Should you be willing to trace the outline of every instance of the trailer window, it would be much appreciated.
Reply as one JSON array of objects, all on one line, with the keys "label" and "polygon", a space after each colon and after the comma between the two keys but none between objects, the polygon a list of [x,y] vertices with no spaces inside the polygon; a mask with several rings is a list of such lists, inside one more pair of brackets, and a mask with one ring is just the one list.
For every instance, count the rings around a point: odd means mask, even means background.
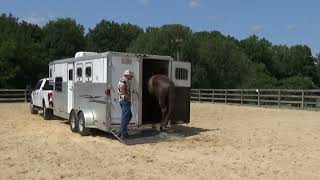
[{"label": "trailer window", "polygon": [[81,78],[82,76],[82,69],[83,68],[79,67],[77,69],[77,78]]},{"label": "trailer window", "polygon": [[69,69],[68,76],[69,74],[69,81],[72,81],[73,79],[73,69]]},{"label": "trailer window", "polygon": [[52,78],[52,69],[50,67],[49,74],[49,78]]},{"label": "trailer window", "polygon": [[63,81],[62,77],[56,77],[55,80],[55,91],[57,91],[61,92],[62,90],[62,79]]},{"label": "trailer window", "polygon": [[76,81],[78,82],[82,82],[83,80],[82,75],[83,77],[83,64],[82,63],[78,63],[77,65],[76,63]]},{"label": "trailer window", "polygon": [[85,64],[85,81],[92,81],[92,68],[93,70],[92,66],[92,62],[89,62]]},{"label": "trailer window", "polygon": [[92,76],[92,71],[91,67],[86,67],[85,72],[86,77],[89,78]]},{"label": "trailer window", "polygon": [[184,68],[176,68],[175,71],[175,78],[178,80],[188,80],[188,70]]}]

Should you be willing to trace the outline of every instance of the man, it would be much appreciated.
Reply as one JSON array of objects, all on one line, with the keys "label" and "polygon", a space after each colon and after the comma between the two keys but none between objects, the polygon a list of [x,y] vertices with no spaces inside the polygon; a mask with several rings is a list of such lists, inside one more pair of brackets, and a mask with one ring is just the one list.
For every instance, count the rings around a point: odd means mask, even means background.
[{"label": "man", "polygon": [[132,118],[131,105],[131,89],[130,84],[134,74],[133,73],[132,71],[128,70],[127,69],[124,73],[124,77],[123,77],[119,80],[118,85],[119,102],[122,110],[121,111],[121,117],[120,128],[117,135],[121,138],[127,138],[128,136],[127,127],[129,123]]}]

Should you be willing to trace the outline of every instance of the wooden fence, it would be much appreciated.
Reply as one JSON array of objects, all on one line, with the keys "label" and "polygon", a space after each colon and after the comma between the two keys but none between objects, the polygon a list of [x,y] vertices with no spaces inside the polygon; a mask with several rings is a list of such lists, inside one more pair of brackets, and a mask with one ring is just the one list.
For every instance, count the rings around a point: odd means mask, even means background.
[{"label": "wooden fence", "polygon": [[[305,108],[320,109],[320,89],[314,90],[299,90],[277,89],[191,89],[191,100],[201,102],[219,103],[232,104],[251,105],[260,106],[269,106],[286,107]],[[30,101],[30,96],[31,90],[25,89],[0,89],[0,102],[25,102]]]},{"label": "wooden fence", "polygon": [[24,89],[0,89],[0,102],[25,102],[30,101],[30,94],[32,90]]},{"label": "wooden fence", "polygon": [[191,89],[191,100],[201,102],[222,103],[229,104],[227,103],[238,104],[243,104],[261,106],[271,106],[284,107],[307,108],[313,108],[311,109],[320,108],[320,89],[314,90],[300,90],[278,89]]}]

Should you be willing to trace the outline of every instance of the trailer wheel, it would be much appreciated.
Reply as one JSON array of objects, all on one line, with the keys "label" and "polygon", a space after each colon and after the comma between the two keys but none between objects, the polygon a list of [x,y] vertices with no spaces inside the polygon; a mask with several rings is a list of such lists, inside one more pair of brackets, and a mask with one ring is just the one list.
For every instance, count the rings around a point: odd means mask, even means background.
[{"label": "trailer wheel", "polygon": [[50,120],[51,118],[51,113],[52,115],[51,110],[51,109],[46,108],[45,103],[43,103],[43,118],[46,120]]},{"label": "trailer wheel", "polygon": [[80,112],[78,116],[79,123],[78,126],[78,131],[81,136],[86,136],[90,134],[90,129],[86,127],[85,126],[85,120],[83,112]]},{"label": "trailer wheel", "polygon": [[69,117],[69,122],[70,128],[72,132],[77,133],[78,131],[78,120],[74,111],[72,111]]},{"label": "trailer wheel", "polygon": [[36,109],[35,108],[31,102],[30,104],[30,108],[31,114],[38,114],[38,110]]}]

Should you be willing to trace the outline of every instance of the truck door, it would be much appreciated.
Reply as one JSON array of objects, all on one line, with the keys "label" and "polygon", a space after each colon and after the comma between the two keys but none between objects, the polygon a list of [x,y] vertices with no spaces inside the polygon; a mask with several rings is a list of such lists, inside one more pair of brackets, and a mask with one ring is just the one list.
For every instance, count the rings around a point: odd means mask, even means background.
[{"label": "truck door", "polygon": [[123,76],[124,70],[130,69],[134,73],[134,77],[131,81],[131,102],[132,104],[131,109],[133,116],[128,126],[138,126],[141,118],[142,107],[141,84],[140,65],[141,67],[140,59],[137,57],[116,56],[112,56],[111,61],[112,63],[110,68],[112,73],[109,75],[111,79],[111,116],[111,125],[119,125],[121,116],[121,108],[119,104],[118,97],[118,90],[117,86],[119,81]]},{"label": "truck door", "polygon": [[173,61],[172,60],[171,67],[171,78],[174,83],[176,87],[176,95],[175,104],[173,112],[172,119],[175,123],[179,124],[180,123],[189,123],[190,121],[190,98],[191,76],[191,64],[187,62]]},{"label": "truck door", "polygon": [[74,67],[73,63],[68,63],[67,68],[68,79],[67,84],[68,88],[67,93],[67,99],[68,97],[67,104],[67,113],[70,113],[73,108],[73,93],[74,87],[73,80],[74,78],[73,65]]},{"label": "truck door", "polygon": [[34,105],[37,106],[42,107],[42,104],[40,98],[41,100],[40,96],[41,98],[41,89],[43,82],[43,80],[40,80],[35,87],[34,91],[32,93],[32,100]]}]

